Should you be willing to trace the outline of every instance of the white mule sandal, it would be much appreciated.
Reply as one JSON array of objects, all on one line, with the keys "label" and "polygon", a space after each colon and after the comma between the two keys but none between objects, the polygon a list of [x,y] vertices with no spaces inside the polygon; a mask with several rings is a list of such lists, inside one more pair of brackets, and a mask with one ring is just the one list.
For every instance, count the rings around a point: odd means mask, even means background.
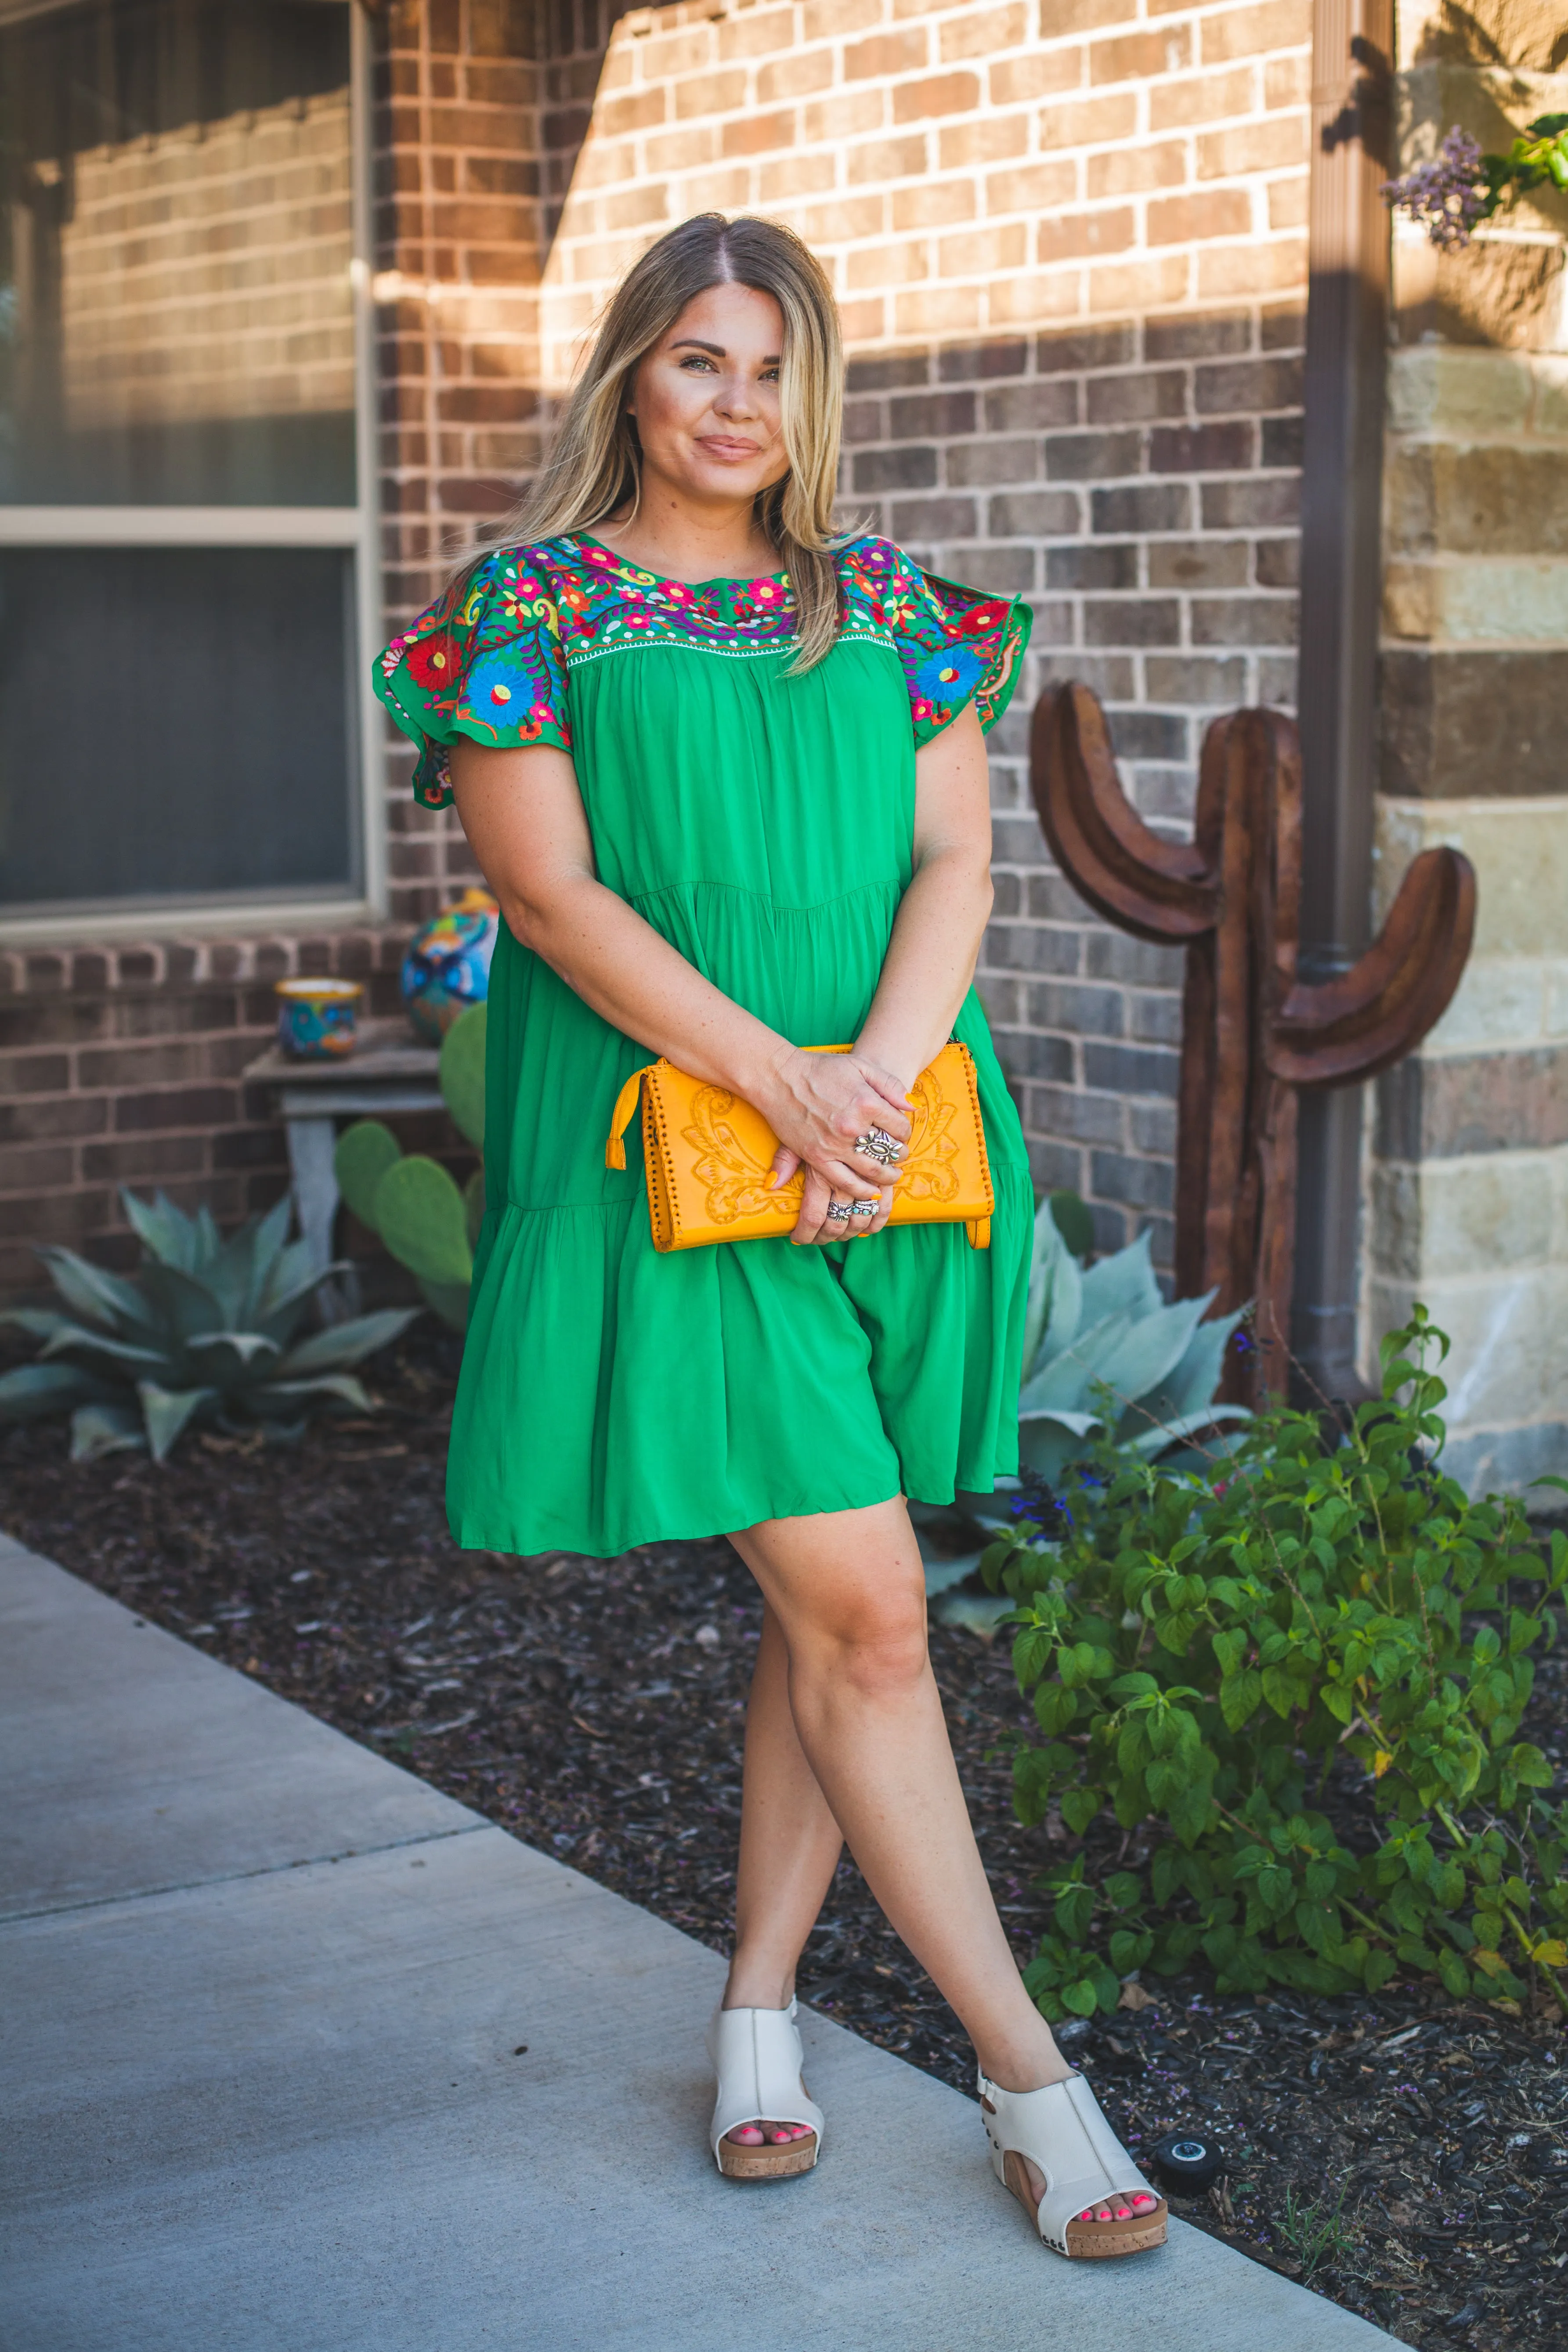
[{"label": "white mule sandal", "polygon": [[[1088,2082],[1079,2074],[1033,2092],[1010,2093],[980,2074],[980,2096],[995,2175],[1032,2215],[1043,2242],[1066,2257],[1105,2257],[1142,2252],[1166,2242],[1168,2208],[1143,2179],[1105,2118]],[[1087,2218],[1098,2205],[1109,2206],[1113,2218],[1101,2221]],[[1153,2210],[1131,2210],[1132,2198],[1153,2197]],[[1046,2186],[1037,2203],[1031,2165]]]},{"label": "white mule sandal", "polygon": [[[719,2079],[710,2137],[720,2171],[726,2177],[749,2179],[784,2177],[802,2173],[816,2166],[826,2124],[822,2112],[807,2095],[802,2078],[803,2052],[793,1999],[786,2010],[717,2009],[708,2031],[707,2047]],[[732,2130],[768,2124],[801,2126],[804,2137],[740,2146],[727,2137]]]}]

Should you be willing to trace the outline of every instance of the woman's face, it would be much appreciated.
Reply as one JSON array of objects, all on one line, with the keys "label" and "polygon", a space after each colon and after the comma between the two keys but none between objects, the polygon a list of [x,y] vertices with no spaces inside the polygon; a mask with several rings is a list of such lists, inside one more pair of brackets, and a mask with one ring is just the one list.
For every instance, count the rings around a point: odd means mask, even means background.
[{"label": "woman's face", "polygon": [[745,505],[789,471],[780,423],[779,380],[784,329],[781,309],[773,297],[738,284],[722,284],[695,298],[635,371],[629,411],[636,420],[644,459],[645,493],[663,484],[702,504]]}]

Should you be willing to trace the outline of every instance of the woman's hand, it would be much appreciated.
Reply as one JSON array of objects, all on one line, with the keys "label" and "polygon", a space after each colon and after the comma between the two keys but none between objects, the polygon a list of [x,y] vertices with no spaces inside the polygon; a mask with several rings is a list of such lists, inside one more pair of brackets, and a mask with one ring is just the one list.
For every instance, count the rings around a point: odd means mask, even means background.
[{"label": "woman's hand", "polygon": [[[797,1243],[831,1242],[878,1232],[887,1222],[899,1173],[897,1165],[856,1147],[861,1138],[888,1138],[888,1152],[907,1145],[912,1132],[904,1085],[897,1075],[861,1055],[810,1053],[795,1049],[781,1061],[766,1104],[759,1104],[781,1140],[773,1163],[772,1187],[786,1183],[803,1165],[807,1173],[800,1214],[791,1237]],[[853,1213],[856,1202],[874,1204],[873,1214]],[[842,1211],[847,1202],[850,1214],[829,1215],[830,1205]]]}]

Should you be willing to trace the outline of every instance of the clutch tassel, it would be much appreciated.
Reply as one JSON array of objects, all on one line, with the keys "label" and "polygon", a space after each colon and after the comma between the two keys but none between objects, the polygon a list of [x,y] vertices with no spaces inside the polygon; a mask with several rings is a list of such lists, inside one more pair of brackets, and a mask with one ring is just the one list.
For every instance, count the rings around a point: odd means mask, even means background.
[{"label": "clutch tassel", "polygon": [[610,1132],[605,1150],[605,1165],[610,1171],[625,1171],[626,1164],[624,1135],[634,1113],[645,1069],[637,1069],[626,1082],[616,1100]]}]

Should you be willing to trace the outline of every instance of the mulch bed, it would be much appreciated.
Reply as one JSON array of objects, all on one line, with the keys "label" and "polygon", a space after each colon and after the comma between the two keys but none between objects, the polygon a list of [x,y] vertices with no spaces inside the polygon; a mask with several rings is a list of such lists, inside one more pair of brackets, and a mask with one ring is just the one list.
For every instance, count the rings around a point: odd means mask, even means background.
[{"label": "mulch bed", "polygon": [[[375,1419],[315,1429],[293,1450],[209,1437],[188,1442],[161,1472],[135,1454],[73,1467],[59,1426],[19,1430],[0,1444],[0,1526],[154,1621],[718,1949],[727,1948],[731,1914],[744,1699],[759,1611],[749,1579],[725,1543],[656,1546],[611,1563],[458,1552],[447,1536],[440,1496],[456,1349],[416,1333],[389,1360]],[[1172,2198],[1176,2212],[1417,2346],[1558,2352],[1568,2343],[1568,2038],[1554,2017],[1510,2017],[1406,1985],[1371,1999],[1225,1998],[1199,1979],[1152,1984],[1150,2004],[1063,2035],[1135,2153],[1177,2126],[1203,2126],[1226,2151],[1226,2171],[1206,2196]],[[1023,1960],[1047,1922],[1031,1879],[1074,1851],[1070,1839],[1016,1824],[1001,1737],[1029,1721],[1002,1644],[934,1627],[932,1647],[959,1762],[1004,1919]],[[957,2021],[890,1932],[847,1862],[807,1948],[801,1995],[869,2039],[969,2093],[973,2063]],[[1568,1696],[1561,1657],[1543,1668],[1531,1736],[1559,1750]]]}]

